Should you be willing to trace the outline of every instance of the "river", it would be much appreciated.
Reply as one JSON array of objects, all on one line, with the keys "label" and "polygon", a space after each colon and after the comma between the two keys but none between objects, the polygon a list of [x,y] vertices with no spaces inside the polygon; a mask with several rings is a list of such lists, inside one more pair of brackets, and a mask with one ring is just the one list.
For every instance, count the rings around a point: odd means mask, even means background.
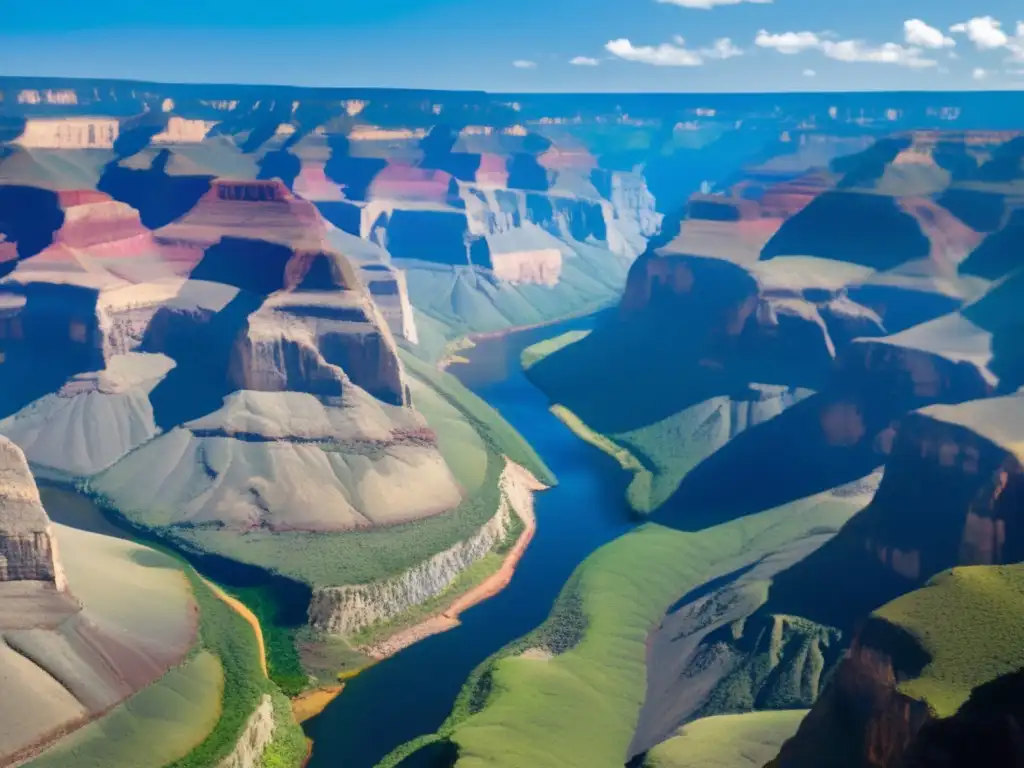
[{"label": "river", "polygon": [[447,632],[427,638],[348,681],[344,692],[317,717],[304,724],[307,735],[315,741],[310,768],[370,768],[401,744],[437,730],[449,714],[462,685],[476,666],[507,644],[543,623],[559,592],[577,565],[597,548],[628,530],[633,525],[623,496],[628,479],[615,461],[575,437],[548,409],[547,398],[527,381],[519,363],[520,352],[527,346],[562,332],[589,327],[593,320],[585,318],[484,340],[463,354],[470,362],[449,368],[467,386],[497,409],[531,444],[557,476],[559,485],[536,496],[537,532],[507,589],[460,615],[461,625]]}]

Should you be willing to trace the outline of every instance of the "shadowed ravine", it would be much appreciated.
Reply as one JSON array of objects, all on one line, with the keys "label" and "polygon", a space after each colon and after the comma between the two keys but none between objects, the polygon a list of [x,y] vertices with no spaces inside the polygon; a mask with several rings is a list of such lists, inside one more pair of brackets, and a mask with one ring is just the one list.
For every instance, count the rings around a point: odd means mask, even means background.
[{"label": "shadowed ravine", "polygon": [[[518,362],[521,349],[546,337],[588,325],[589,319],[482,341],[465,355],[471,362],[452,366],[451,372],[499,411],[527,439],[557,476],[559,485],[536,496],[538,530],[507,589],[462,615],[460,627],[425,640],[360,674],[346,685],[345,691],[321,715],[305,724],[306,734],[315,741],[310,768],[371,768],[396,747],[418,736],[436,731],[450,712],[458,692],[474,668],[499,649],[542,623],[565,582],[579,563],[595,549],[626,531],[631,525],[623,499],[627,479],[613,460],[579,440],[549,412],[547,398],[527,381]],[[433,759],[418,753],[402,765],[429,765]]]}]

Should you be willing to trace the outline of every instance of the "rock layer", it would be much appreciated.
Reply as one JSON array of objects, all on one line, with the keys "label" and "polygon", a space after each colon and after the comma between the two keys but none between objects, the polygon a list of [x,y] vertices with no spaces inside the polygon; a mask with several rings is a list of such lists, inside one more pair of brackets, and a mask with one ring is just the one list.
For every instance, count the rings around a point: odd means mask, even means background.
[{"label": "rock layer", "polygon": [[52,526],[40,500],[39,494],[22,451],[7,439],[0,437],[0,582],[25,581],[40,581],[52,584],[59,591],[66,589],[66,581],[58,554]]},{"label": "rock layer", "polygon": [[381,583],[319,589],[315,591],[309,609],[309,623],[315,629],[337,635],[352,635],[367,627],[396,618],[406,611],[445,591],[465,569],[491,552],[507,535],[513,518],[530,488],[521,486],[523,469],[507,462],[499,481],[501,500],[496,514],[472,537],[440,553],[398,577]]}]

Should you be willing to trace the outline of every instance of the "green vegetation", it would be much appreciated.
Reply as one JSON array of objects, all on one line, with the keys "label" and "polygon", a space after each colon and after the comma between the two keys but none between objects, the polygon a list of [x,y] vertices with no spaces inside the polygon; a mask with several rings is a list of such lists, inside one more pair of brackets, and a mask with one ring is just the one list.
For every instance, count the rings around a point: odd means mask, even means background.
[{"label": "green vegetation", "polygon": [[181,666],[171,670],[155,683],[143,689],[100,719],[74,732],[28,765],[36,768],[139,768],[143,754],[149,766],[163,766],[180,759],[204,740],[218,722],[224,678],[220,662],[212,652],[202,650]]},{"label": "green vegetation", "polygon": [[374,659],[353,648],[345,638],[318,633],[307,626],[297,630],[295,637],[296,643],[304,669],[317,680],[318,684],[329,684],[352,677],[374,663]]},{"label": "green vegetation", "polygon": [[200,646],[218,657],[224,670],[224,684],[221,701],[221,716],[212,732],[185,757],[170,764],[169,768],[206,768],[216,764],[230,753],[244,729],[248,719],[256,709],[263,694],[272,691],[272,684],[263,675],[256,638],[248,622],[229,606],[213,594],[191,567],[185,569],[200,607]]},{"label": "green vegetation", "polygon": [[653,502],[652,489],[655,478],[654,474],[646,468],[636,456],[609,437],[596,432],[588,426],[577,416],[566,407],[559,405],[553,405],[550,410],[556,417],[581,439],[615,459],[624,470],[633,473],[633,477],[627,489],[627,501],[635,511],[646,514],[651,512],[668,497],[662,498],[656,506]]},{"label": "green vegetation", "polygon": [[478,493],[467,498],[453,510],[417,522],[380,529],[371,529],[337,534],[253,531],[242,536],[234,532],[209,529],[184,529],[173,531],[179,542],[300,580],[314,587],[372,583],[400,574],[474,534],[496,513],[500,496],[498,481],[505,462],[498,456],[491,454],[488,459],[486,480]]},{"label": "green vegetation", "polygon": [[646,757],[645,768],[760,768],[777,754],[782,743],[794,734],[806,714],[806,710],[783,710],[718,716],[698,720],[685,726],[674,736],[651,750]]},{"label": "green vegetation", "polygon": [[657,330],[608,326],[589,334],[569,333],[532,345],[521,354],[529,378],[556,404],[551,411],[584,441],[613,457],[633,478],[627,490],[627,501],[636,512],[648,515],[670,499],[690,471],[744,430],[769,419],[814,393],[810,389],[747,383],[742,376],[700,368],[681,351],[668,357],[658,347],[659,339],[644,341],[644,332],[657,334]]},{"label": "green vegetation", "polygon": [[[824,493],[695,533],[678,531],[650,523],[599,549],[576,570],[546,624],[495,655],[473,673],[437,738],[449,738],[459,746],[460,766],[475,768],[479,766],[587,767],[622,765],[645,694],[646,635],[678,596],[724,573],[729,573],[824,527],[838,528],[864,505],[862,496],[839,497]],[[557,654],[543,662],[518,655],[528,647],[543,647]]]},{"label": "green vegetation", "polygon": [[909,632],[930,656],[931,660],[919,676],[900,683],[899,690],[908,696],[926,703],[937,717],[948,717],[954,714],[967,699],[974,688],[1024,667],[1024,647],[1019,640],[1024,634],[1024,565],[957,568],[935,577],[923,588],[899,598],[878,610],[875,615]]},{"label": "green vegetation", "polygon": [[225,591],[237,598],[251,610],[259,622],[263,633],[268,671],[271,679],[287,696],[296,696],[309,686],[308,675],[303,668],[296,645],[296,635],[300,628],[285,626],[279,618],[280,607],[271,590],[263,587],[224,587]]},{"label": "green vegetation", "polygon": [[503,558],[492,551],[460,573],[447,589],[410,609],[394,620],[369,626],[349,638],[349,642],[356,647],[369,647],[403,630],[413,626],[442,611],[456,599],[481,583],[500,568]]},{"label": "green vegetation", "polygon": [[[187,577],[200,611],[198,646],[188,661],[133,696],[99,720],[65,739],[31,764],[43,768],[140,768],[140,756],[144,755],[152,768],[208,768],[224,759],[231,752],[264,694],[284,698],[262,671],[256,638],[248,622],[213,593],[194,569],[179,556],[165,550]],[[275,738],[286,744],[302,736],[286,703]],[[299,764],[301,760],[278,764],[290,768]],[[281,757],[290,753],[282,745]]]},{"label": "green vegetation", "polygon": [[[815,702],[828,677],[838,663],[844,649],[841,632],[800,617],[756,614],[708,637],[706,645],[722,651],[722,647],[735,654],[738,661],[713,689],[697,715],[703,717],[720,714],[756,710],[779,710],[809,707]],[[767,599],[768,582],[760,582],[750,586],[762,589],[761,603]]]},{"label": "green vegetation", "polygon": [[431,386],[442,397],[459,410],[482,437],[493,451],[506,456],[511,460],[523,466],[542,482],[550,486],[557,482],[552,472],[524,438],[487,403],[467,388],[453,376],[427,363],[404,351],[400,351],[400,356],[408,372],[422,382]]},{"label": "green vegetation", "polygon": [[521,355],[521,362],[523,369],[527,370],[537,363],[565,347],[587,337],[591,331],[576,330],[567,332],[549,339],[544,340],[524,349]]},{"label": "green vegetation", "polygon": [[595,312],[618,300],[627,277],[629,262],[604,248],[577,242],[572,247],[574,254],[563,259],[558,282],[555,286],[518,285],[496,280],[489,273],[421,262],[403,262],[411,302],[414,307],[419,339],[413,353],[434,364],[444,356],[449,342],[476,334],[497,332],[551,323]]},{"label": "green vegetation", "polygon": [[259,768],[297,768],[302,765],[308,753],[308,742],[302,730],[292,719],[290,702],[287,697],[274,690],[271,694],[274,709],[275,729],[273,740],[266,748],[259,764]]}]

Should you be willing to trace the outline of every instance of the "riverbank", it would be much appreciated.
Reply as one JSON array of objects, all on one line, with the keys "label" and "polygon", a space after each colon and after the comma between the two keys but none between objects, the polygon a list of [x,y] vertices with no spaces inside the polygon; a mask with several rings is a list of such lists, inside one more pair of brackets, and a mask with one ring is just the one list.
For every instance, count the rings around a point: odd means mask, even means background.
[{"label": "riverbank", "polygon": [[459,615],[469,609],[496,595],[509,584],[517,566],[527,549],[536,531],[534,493],[549,488],[527,470],[509,459],[500,481],[501,505],[508,505],[510,513],[518,516],[524,525],[524,529],[496,572],[455,599],[447,608],[417,624],[401,631],[376,644],[360,650],[375,659],[383,660],[428,637],[450,630],[459,625]]},{"label": "riverbank", "polygon": [[264,676],[269,678],[269,672],[267,662],[267,653],[261,624],[253,612],[241,601],[225,592],[222,588],[200,575],[201,580],[219,599],[230,607],[252,627],[255,635],[259,651],[259,660]]}]

